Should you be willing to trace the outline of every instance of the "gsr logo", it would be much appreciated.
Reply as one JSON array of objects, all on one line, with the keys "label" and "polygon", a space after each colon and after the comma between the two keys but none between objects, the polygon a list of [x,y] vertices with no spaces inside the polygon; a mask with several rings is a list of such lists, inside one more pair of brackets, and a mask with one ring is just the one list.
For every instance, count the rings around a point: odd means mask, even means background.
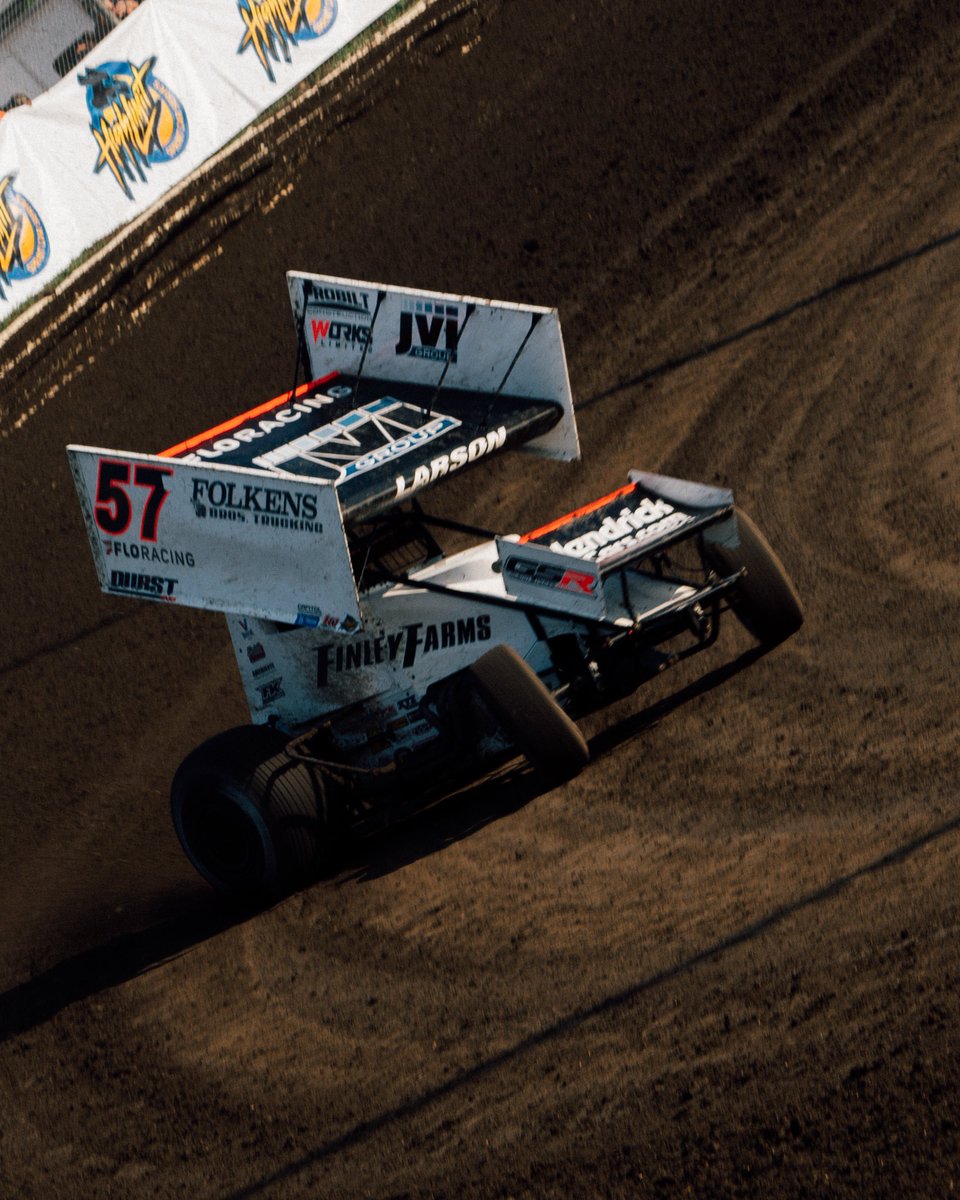
[{"label": "gsr logo", "polygon": [[539,562],[510,555],[505,564],[505,573],[529,584],[561,589],[589,595],[595,592],[600,580],[596,575],[575,569],[563,568],[551,563]]}]

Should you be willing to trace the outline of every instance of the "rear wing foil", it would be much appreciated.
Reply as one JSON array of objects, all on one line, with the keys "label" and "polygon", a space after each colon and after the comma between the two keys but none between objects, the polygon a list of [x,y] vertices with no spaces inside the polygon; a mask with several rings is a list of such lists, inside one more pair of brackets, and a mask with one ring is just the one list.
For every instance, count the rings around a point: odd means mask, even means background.
[{"label": "rear wing foil", "polygon": [[394,507],[420,490],[493,453],[521,446],[530,439],[553,429],[563,417],[560,405],[547,399],[501,394],[497,396],[451,387],[440,389],[422,384],[332,372],[164,451],[161,457],[199,465],[207,463],[283,474],[334,486],[345,521],[362,520]]},{"label": "rear wing foil", "polygon": [[630,471],[629,483],[609,494],[521,537],[517,545],[545,548],[560,556],[594,566],[602,576],[616,570],[663,547],[683,540],[706,526],[723,522],[732,513],[733,497],[729,490],[639,471]]},{"label": "rear wing foil", "polygon": [[106,593],[248,615],[296,625],[321,626],[347,634],[360,629],[360,610],[336,489],[328,483],[208,462],[190,463],[164,457],[73,445],[67,447],[101,588]]},{"label": "rear wing foil", "polygon": [[434,388],[439,387],[486,393],[490,401],[491,423],[498,428],[498,406],[505,395],[550,401],[559,407],[559,420],[527,441],[523,450],[565,462],[579,458],[579,445],[558,310],[435,292],[429,292],[332,276],[289,271],[286,276],[297,335],[313,379],[338,371],[348,375],[370,375]]}]

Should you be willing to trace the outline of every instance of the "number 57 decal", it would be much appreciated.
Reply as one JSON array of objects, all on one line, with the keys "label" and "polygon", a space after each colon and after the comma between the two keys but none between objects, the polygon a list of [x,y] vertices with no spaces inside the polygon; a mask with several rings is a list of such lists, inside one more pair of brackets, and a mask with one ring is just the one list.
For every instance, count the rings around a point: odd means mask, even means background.
[{"label": "number 57 decal", "polygon": [[[129,462],[101,459],[99,465],[94,511],[96,523],[104,533],[117,537],[126,533],[132,520],[134,504],[129,490],[131,481],[131,466]],[[141,517],[139,537],[142,541],[155,542],[160,512],[169,492],[165,485],[165,477],[173,475],[173,469],[140,464],[133,465],[133,486],[147,491]]]}]

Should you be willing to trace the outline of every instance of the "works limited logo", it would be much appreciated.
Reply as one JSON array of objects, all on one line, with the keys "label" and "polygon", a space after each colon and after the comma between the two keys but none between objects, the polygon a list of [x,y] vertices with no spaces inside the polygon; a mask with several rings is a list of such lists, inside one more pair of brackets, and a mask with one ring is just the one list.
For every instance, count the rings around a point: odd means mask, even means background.
[{"label": "works limited logo", "polygon": [[461,322],[459,305],[437,300],[403,301],[400,317],[399,337],[395,347],[395,354],[456,364],[459,341],[466,318]]},{"label": "works limited logo", "polygon": [[271,82],[275,82],[273,63],[292,62],[291,51],[302,41],[317,39],[329,31],[337,18],[337,0],[238,0],[238,11],[244,23],[245,31],[237,52],[241,54],[251,47]]},{"label": "works limited logo", "polygon": [[28,200],[12,187],[16,176],[12,173],[0,178],[0,299],[6,299],[6,290],[13,282],[36,276],[43,268],[49,259],[49,243],[46,231],[38,212]]},{"label": "works limited logo", "polygon": [[369,294],[363,291],[313,283],[305,291],[306,311],[314,344],[322,348],[351,348],[355,346],[364,346],[368,343],[372,326],[372,320]]},{"label": "works limited logo", "polygon": [[146,182],[146,170],[153,166],[176,158],[186,146],[189,134],[187,118],[182,104],[169,87],[154,75],[155,55],[138,65],[128,61],[111,61],[89,69],[79,76],[78,83],[85,88],[91,133],[97,144],[99,153],[94,169],[95,174],[107,168],[126,196],[132,200],[131,182]]}]

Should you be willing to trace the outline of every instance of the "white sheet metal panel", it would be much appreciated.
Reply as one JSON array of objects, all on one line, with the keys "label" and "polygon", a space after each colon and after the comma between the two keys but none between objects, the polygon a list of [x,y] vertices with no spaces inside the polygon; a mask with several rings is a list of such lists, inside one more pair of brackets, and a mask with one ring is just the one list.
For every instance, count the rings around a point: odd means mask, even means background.
[{"label": "white sheet metal panel", "polygon": [[574,616],[602,619],[606,616],[602,580],[597,565],[531,542],[522,542],[515,538],[497,538],[496,543],[500,567],[506,591],[524,602]]},{"label": "white sheet metal panel", "polygon": [[82,446],[68,446],[68,454],[79,494],[101,587],[107,593],[266,618],[280,622],[350,633],[360,629],[360,610],[335,489],[328,484],[246,469],[189,464],[157,456],[146,456]]},{"label": "white sheet metal panel", "polygon": [[579,445],[558,311],[548,308],[387,285],[332,276],[289,271],[287,281],[297,334],[302,334],[313,378],[335,370],[355,374],[363,361],[363,373],[435,386],[443,380],[444,386],[550,399],[563,406],[563,418],[550,432],[529,442],[523,449],[548,457],[569,461],[579,457]]}]

